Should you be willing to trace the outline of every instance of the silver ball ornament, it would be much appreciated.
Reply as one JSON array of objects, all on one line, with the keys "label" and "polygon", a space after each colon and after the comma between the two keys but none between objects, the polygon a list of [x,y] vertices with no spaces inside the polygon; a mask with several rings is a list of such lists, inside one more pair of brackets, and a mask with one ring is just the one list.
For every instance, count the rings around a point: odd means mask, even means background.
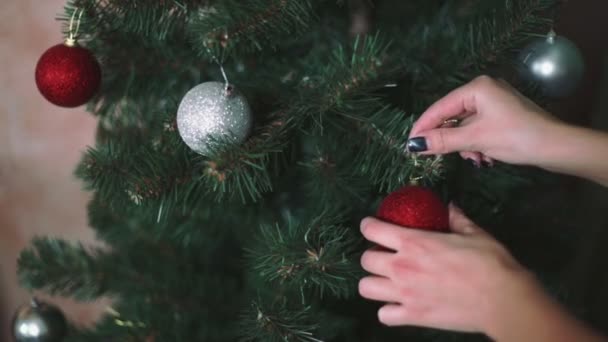
[{"label": "silver ball ornament", "polygon": [[552,31],[546,37],[536,40],[523,49],[519,55],[520,67],[520,72],[523,78],[539,84],[545,95],[556,98],[570,95],[575,91],[581,82],[583,77],[585,68],[583,56],[575,44],[566,38],[557,35]]},{"label": "silver ball ornament", "polygon": [[184,142],[193,150],[202,155],[209,155],[211,151],[211,144],[218,141],[231,140],[237,143],[242,143],[247,138],[252,126],[253,119],[250,107],[245,97],[233,87],[219,82],[205,82],[194,87],[184,96],[178,108],[177,117],[177,125],[179,133]]},{"label": "silver ball ornament", "polygon": [[29,305],[24,305],[18,308],[14,315],[12,327],[13,331],[13,336],[16,342],[58,342],[63,340],[67,333],[67,324],[64,316],[60,309],[55,306],[33,299]]}]

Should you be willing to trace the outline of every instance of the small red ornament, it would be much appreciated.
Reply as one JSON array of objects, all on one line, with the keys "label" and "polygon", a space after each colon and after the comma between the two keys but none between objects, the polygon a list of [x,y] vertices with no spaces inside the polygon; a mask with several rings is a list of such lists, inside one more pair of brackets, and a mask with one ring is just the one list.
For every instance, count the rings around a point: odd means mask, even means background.
[{"label": "small red ornament", "polygon": [[377,211],[377,217],[388,222],[409,228],[445,232],[449,232],[449,211],[442,201],[434,192],[427,188],[419,186],[406,186],[398,190],[389,194],[381,203]]},{"label": "small red ornament", "polygon": [[99,88],[101,81],[101,71],[99,63],[94,56],[89,50],[78,46],[73,40],[67,39],[66,43],[56,45],[48,49],[40,58],[37,64],[35,75],[36,83],[40,92],[48,101],[59,106],[66,107],[75,107],[84,104],[90,100]]}]

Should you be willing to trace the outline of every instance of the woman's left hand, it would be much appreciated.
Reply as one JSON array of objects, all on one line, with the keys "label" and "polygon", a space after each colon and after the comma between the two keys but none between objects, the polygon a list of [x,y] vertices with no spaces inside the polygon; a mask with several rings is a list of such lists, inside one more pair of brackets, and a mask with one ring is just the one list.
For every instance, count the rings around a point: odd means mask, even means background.
[{"label": "woman's left hand", "polygon": [[388,303],[378,311],[379,320],[386,325],[413,325],[460,331],[489,333],[498,320],[504,319],[503,315],[515,309],[515,313],[521,309],[528,293],[539,293],[528,289],[537,285],[533,278],[510,254],[501,244],[467,218],[461,210],[450,205],[450,225],[452,233],[446,234],[409,229],[387,223],[374,218],[366,218],[361,223],[362,234],[369,240],[381,246],[366,251],[361,258],[362,267],[373,275],[360,279],[359,292],[363,297]]}]

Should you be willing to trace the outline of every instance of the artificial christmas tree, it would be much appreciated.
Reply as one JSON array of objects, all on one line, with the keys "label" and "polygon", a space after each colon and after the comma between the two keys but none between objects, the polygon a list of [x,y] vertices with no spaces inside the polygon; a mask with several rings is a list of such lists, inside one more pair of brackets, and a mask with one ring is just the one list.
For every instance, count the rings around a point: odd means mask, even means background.
[{"label": "artificial christmas tree", "polygon": [[[76,171],[94,195],[89,207],[90,224],[108,248],[89,248],[50,238],[38,238],[20,257],[20,277],[25,286],[86,301],[109,295],[114,301],[105,318],[92,329],[72,328],[66,341],[377,341],[474,340],[482,337],[416,329],[397,329],[380,326],[375,315],[377,306],[357,296],[356,284],[363,274],[358,262],[364,246],[357,225],[362,216],[374,213],[381,197],[415,180],[481,213],[501,214],[497,199],[519,179],[501,169],[491,171],[492,183],[478,177],[458,177],[464,167],[457,160],[441,157],[424,157],[406,152],[405,142],[414,117],[449,90],[482,73],[511,74],[519,48],[524,47],[531,33],[548,33],[557,3],[552,0],[417,1],[216,0],[138,2],[74,0],[66,6],[65,22],[81,9],[81,44],[93,52],[103,66],[103,83],[88,107],[100,120],[96,146],[86,153]],[[188,93],[195,85],[220,84],[214,97]],[[228,109],[232,94],[220,92],[238,88],[239,110]],[[361,25],[370,32],[354,37],[351,32],[361,33]],[[180,103],[186,103],[182,120]]]}]

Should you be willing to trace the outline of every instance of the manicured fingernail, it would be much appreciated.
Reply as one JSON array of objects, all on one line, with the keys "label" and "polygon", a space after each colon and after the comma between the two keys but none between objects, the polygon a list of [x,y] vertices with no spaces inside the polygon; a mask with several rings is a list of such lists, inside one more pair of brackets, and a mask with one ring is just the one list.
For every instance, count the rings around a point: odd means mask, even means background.
[{"label": "manicured fingernail", "polygon": [[471,158],[467,158],[466,160],[475,168],[480,168],[480,166],[479,162]]},{"label": "manicured fingernail", "polygon": [[422,137],[415,137],[410,139],[409,139],[407,143],[407,148],[409,152],[422,152],[427,151],[428,147],[427,145],[426,138]]},{"label": "manicured fingernail", "polygon": [[493,164],[493,163],[483,160],[481,162],[482,166],[486,168],[495,166]]}]

